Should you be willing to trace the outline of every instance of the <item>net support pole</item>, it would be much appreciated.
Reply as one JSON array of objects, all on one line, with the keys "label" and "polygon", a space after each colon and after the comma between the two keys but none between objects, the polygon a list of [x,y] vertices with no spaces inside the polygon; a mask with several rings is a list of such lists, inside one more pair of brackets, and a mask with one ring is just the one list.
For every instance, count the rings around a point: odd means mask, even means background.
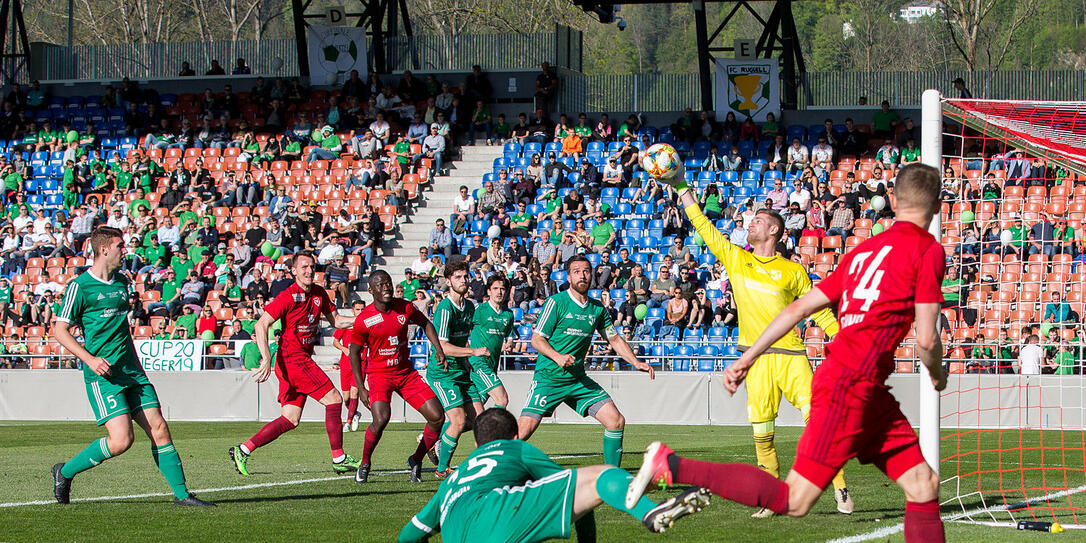
[{"label": "net support pole", "polygon": [[[920,363],[919,388],[919,441],[923,456],[929,465],[938,476],[940,461],[940,395],[931,382],[930,374],[926,366]],[[923,92],[921,107],[922,118],[921,131],[921,162],[937,169],[942,174],[942,136],[943,132],[941,95],[938,90],[930,89]],[[940,213],[936,213],[929,227],[929,232],[939,241],[942,237]]]}]

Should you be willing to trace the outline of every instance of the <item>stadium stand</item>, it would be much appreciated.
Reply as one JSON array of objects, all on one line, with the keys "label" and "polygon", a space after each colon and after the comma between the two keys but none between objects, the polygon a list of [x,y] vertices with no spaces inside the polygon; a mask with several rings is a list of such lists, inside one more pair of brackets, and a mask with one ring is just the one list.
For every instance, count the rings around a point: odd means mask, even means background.
[{"label": "stadium stand", "polygon": [[[193,337],[211,331],[215,340],[243,337],[267,296],[290,279],[280,267],[297,248],[316,249],[322,256],[320,282],[336,288],[341,303],[353,295],[381,254],[381,247],[419,208],[428,210],[423,223],[413,222],[390,269],[406,296],[428,311],[442,298],[441,268],[450,257],[472,262],[472,296],[481,302],[487,274],[509,274],[518,336],[506,365],[520,370],[531,365],[530,328],[546,297],[565,287],[564,260],[585,253],[597,267],[592,295],[601,299],[642,356],[659,367],[677,371],[717,371],[738,357],[736,319],[726,272],[692,234],[672,190],[639,171],[636,152],[655,142],[669,142],[683,155],[688,183],[699,193],[706,213],[736,245],[746,245],[745,223],[763,206],[783,213],[787,231],[780,253],[805,267],[815,282],[830,271],[844,252],[892,224],[896,168],[918,160],[919,129],[908,119],[895,125],[891,137],[873,137],[871,126],[834,118],[812,126],[723,122],[687,110],[672,124],[646,127],[636,115],[612,126],[582,114],[550,120],[541,110],[510,123],[491,117],[487,105],[461,106],[445,88],[414,96],[410,86],[347,85],[343,90],[272,93],[139,94],[126,104],[96,96],[55,99],[39,110],[19,109],[5,140],[0,140],[7,212],[0,236],[0,305],[7,341],[6,365],[45,366],[29,354],[59,354],[44,339],[62,284],[85,267],[90,257],[81,245],[92,224],[117,224],[132,238],[134,256],[125,266],[135,280],[141,310],[135,312],[136,337]],[[949,266],[943,331],[951,371],[988,371],[1009,365],[1023,334],[1046,332],[1045,337],[1086,340],[1081,323],[1086,275],[1082,222],[1086,215],[1086,178],[1012,149],[965,139],[953,143],[970,152],[945,164],[942,219]],[[473,132],[493,137],[472,160],[486,160],[475,177],[436,178]],[[591,351],[590,368],[625,369],[603,343]],[[824,333],[809,323],[801,330],[815,363],[823,356]],[[447,152],[445,165],[422,152],[433,124]],[[993,291],[990,279],[1028,278],[1020,292]],[[917,371],[909,339],[898,353],[900,372]],[[412,345],[413,360],[424,363],[425,345]],[[429,230],[437,217],[446,224],[436,235]],[[215,322],[198,317],[206,306]],[[229,347],[211,345],[215,355]]]}]

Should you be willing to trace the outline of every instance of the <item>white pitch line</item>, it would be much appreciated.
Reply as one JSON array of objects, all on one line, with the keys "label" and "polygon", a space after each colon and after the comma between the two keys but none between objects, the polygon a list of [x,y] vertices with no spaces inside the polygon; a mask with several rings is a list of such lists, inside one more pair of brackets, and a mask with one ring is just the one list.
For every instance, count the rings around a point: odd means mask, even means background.
[{"label": "white pitch line", "polygon": [[[312,483],[338,480],[353,481],[350,477],[343,475],[287,481],[259,483],[227,487],[192,490],[192,494],[199,494],[234,491]],[[135,499],[172,496],[172,493],[145,493],[116,496],[108,496],[77,498],[70,500],[74,502],[84,502],[107,501]],[[0,508],[56,504],[56,500],[36,500],[36,501],[0,503]],[[550,457],[555,460],[559,460],[599,456],[599,454],[575,454]],[[381,476],[403,474],[408,474],[408,470],[377,471],[370,474],[374,476]]]},{"label": "white pitch line", "polygon": [[[1014,504],[1007,504],[981,508],[943,516],[944,521],[954,521],[978,515],[1008,510],[1012,506],[1024,506],[1028,503],[1040,502],[1067,496],[1081,492],[1086,491],[1086,484],[1075,488],[1053,493]],[[883,527],[867,533],[830,540],[826,543],[859,543],[872,540],[885,538],[903,531],[904,527],[903,522],[893,526]]]}]

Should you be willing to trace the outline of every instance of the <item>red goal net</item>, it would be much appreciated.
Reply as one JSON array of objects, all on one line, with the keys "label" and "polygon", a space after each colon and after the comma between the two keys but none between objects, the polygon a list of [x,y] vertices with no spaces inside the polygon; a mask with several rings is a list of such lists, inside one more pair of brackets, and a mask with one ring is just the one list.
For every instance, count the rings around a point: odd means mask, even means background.
[{"label": "red goal net", "polygon": [[1057,521],[1066,526],[1086,525],[1086,325],[1086,260],[1083,230],[1086,212],[1086,103],[944,99],[942,144],[944,183],[942,218],[943,243],[951,263],[944,287],[943,338],[951,380],[941,399],[941,470],[944,510],[953,505],[950,520],[1000,524],[1026,520]]}]

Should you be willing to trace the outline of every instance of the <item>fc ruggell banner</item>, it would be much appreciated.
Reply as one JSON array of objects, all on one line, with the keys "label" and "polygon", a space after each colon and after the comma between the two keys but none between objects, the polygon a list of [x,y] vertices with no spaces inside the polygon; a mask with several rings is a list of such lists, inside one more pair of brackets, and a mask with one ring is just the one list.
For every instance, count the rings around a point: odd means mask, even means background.
[{"label": "fc ruggell banner", "polygon": [[204,341],[200,340],[138,340],[134,342],[138,357],[145,371],[202,371]]},{"label": "fc ruggell banner", "polygon": [[311,85],[338,85],[344,83],[352,70],[358,70],[360,78],[364,80],[368,77],[367,68],[367,41],[364,28],[355,27],[310,25],[308,29],[307,37],[310,78]]},{"label": "fc ruggell banner", "polygon": [[716,59],[716,96],[715,107],[717,120],[723,120],[727,111],[733,111],[740,122],[751,116],[755,122],[765,122],[767,113],[773,113],[778,120],[780,116],[780,101],[778,67],[778,59],[745,60]]}]

